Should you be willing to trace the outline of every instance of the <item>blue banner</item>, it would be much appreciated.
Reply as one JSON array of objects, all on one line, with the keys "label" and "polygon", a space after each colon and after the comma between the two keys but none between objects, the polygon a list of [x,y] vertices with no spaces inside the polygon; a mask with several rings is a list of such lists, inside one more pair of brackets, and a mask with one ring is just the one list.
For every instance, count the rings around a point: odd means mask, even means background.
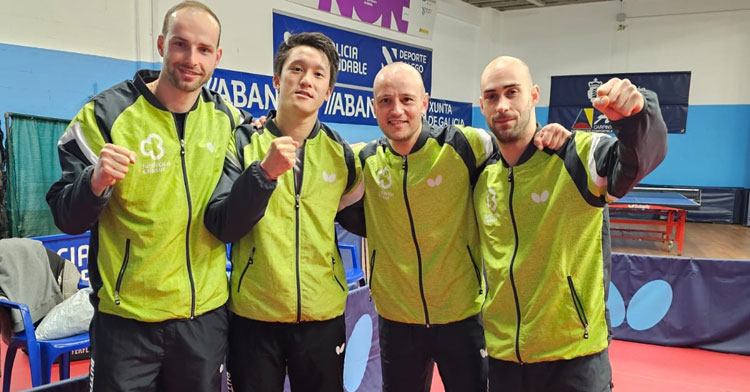
[{"label": "blue banner", "polygon": [[372,89],[375,75],[382,67],[393,62],[403,62],[413,65],[422,75],[426,90],[431,92],[432,66],[432,51],[428,49],[417,47],[365,35],[276,13],[273,13],[273,37],[274,55],[287,34],[306,32],[320,32],[329,37],[335,44],[340,57],[340,63],[337,84],[362,87],[366,89]]},{"label": "blue banner", "polygon": [[226,70],[217,68],[208,83],[208,88],[220,94],[226,100],[236,107],[247,111],[251,113],[256,117],[266,115],[268,111],[276,108],[277,97],[275,88],[273,86],[272,77],[268,76],[249,73]]},{"label": "blue banner", "polygon": [[[236,107],[247,111],[257,117],[267,114],[269,110],[276,109],[277,99],[271,76],[267,76],[221,69],[216,69],[208,84],[209,88],[219,93],[225,99]],[[372,91],[336,86],[329,98],[322,106],[319,112],[319,118],[322,122],[369,125],[378,125],[375,116],[372,106]],[[458,102],[431,98],[427,115],[428,122],[433,125],[455,124],[462,125],[471,125],[472,108],[471,103]]]},{"label": "blue banner", "polygon": [[750,309],[750,275],[750,260],[717,260],[621,254],[613,254],[611,281],[607,304],[614,336],[617,339],[669,346],[687,346],[722,352],[750,355],[750,330],[748,326]]},{"label": "blue banner", "polygon": [[570,129],[598,132],[612,132],[612,127],[608,119],[600,112],[593,108],[591,100],[596,97],[596,89],[613,77],[626,78],[639,88],[645,88],[655,92],[658,96],[660,107],[669,133],[685,133],[691,72],[659,72],[651,73],[606,74],[566,76],[553,76],[551,82],[549,112],[549,123],[557,122]]},{"label": "blue banner", "polygon": [[472,126],[472,104],[468,103],[445,100],[433,98],[430,98],[427,115],[428,124],[429,123],[434,126],[440,126],[450,124]]}]

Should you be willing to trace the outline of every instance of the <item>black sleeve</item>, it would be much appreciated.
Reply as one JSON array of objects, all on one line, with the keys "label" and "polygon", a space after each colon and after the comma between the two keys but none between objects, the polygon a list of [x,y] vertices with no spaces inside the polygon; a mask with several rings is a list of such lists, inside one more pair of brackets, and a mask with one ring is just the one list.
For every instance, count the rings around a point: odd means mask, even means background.
[{"label": "black sleeve", "polygon": [[366,231],[364,207],[364,198],[360,198],[362,199],[338,212],[336,216],[336,221],[344,228],[348,231],[362,237],[366,237]]},{"label": "black sleeve", "polygon": [[210,200],[205,213],[205,224],[208,230],[218,238],[227,243],[237,241],[249,232],[264,215],[269,200],[276,186],[277,181],[267,179],[262,172],[259,161],[253,162],[247,169],[243,171],[227,159],[224,165],[224,169],[220,180]]},{"label": "black sleeve", "polygon": [[46,195],[46,199],[52,213],[56,226],[62,231],[69,234],[80,234],[90,229],[98,220],[111,194],[111,188],[107,188],[101,197],[95,196],[90,187],[90,179],[95,165],[86,158],[73,139],[58,147],[59,158],[63,175],[50,188]]},{"label": "black sleeve", "polygon": [[607,192],[614,197],[622,197],[636,185],[662,162],[667,152],[667,128],[663,119],[656,94],[647,90],[642,92],[645,102],[643,110],[635,115],[612,122],[613,130],[617,138],[604,143],[595,149],[596,167],[597,172],[601,177],[607,176]]}]

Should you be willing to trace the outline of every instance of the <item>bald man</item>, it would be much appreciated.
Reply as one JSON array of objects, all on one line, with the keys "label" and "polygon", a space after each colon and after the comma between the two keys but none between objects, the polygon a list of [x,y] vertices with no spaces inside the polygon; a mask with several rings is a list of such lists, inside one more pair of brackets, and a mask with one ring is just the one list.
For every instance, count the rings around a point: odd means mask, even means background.
[{"label": "bald man", "polygon": [[[429,391],[435,362],[447,391],[486,391],[486,354],[480,312],[485,296],[482,261],[479,255],[479,240],[470,190],[484,163],[496,150],[490,135],[484,130],[454,125],[432,126],[425,119],[429,99],[418,71],[405,63],[394,63],[383,68],[375,77],[373,108],[384,137],[366,145],[357,153],[363,167],[365,195],[362,201],[340,215],[359,209],[359,228],[348,219],[339,219],[345,227],[362,235],[367,234],[370,251],[370,288],[378,314],[384,391]],[[557,125],[544,137],[539,137],[536,143],[561,145],[566,131]]]},{"label": "bald man", "polygon": [[62,176],[49,190],[47,198],[57,226],[64,232],[74,234],[91,231],[89,260],[95,314],[90,327],[92,354],[90,372],[91,391],[215,391],[220,389],[220,376],[227,346],[228,314],[225,305],[228,297],[225,245],[207,231],[203,223],[203,214],[212,192],[222,173],[224,154],[236,125],[242,120],[240,112],[204,86],[218,64],[222,54],[219,44],[221,28],[218,18],[207,6],[195,1],[185,1],[171,8],[165,15],[162,34],[157,39],[157,49],[163,57],[162,71],[140,70],[132,80],[123,82],[97,95],[80,110],[58,143]]},{"label": "bald man", "polygon": [[599,88],[592,106],[612,120],[615,136],[577,131],[559,150],[538,151],[531,142],[538,129],[534,110],[539,98],[539,86],[533,85],[528,67],[520,59],[499,56],[486,67],[481,78],[480,106],[489,127],[499,142],[499,153],[489,160],[475,187],[474,202],[481,240],[481,256],[486,264],[489,289],[483,311],[489,366],[490,391],[526,392],[559,391],[599,392],[611,389],[611,369],[607,351],[610,334],[606,302],[610,278],[611,257],[607,203],[623,196],[662,161],[666,153],[666,128],[654,93],[638,89],[627,80],[611,79]]}]

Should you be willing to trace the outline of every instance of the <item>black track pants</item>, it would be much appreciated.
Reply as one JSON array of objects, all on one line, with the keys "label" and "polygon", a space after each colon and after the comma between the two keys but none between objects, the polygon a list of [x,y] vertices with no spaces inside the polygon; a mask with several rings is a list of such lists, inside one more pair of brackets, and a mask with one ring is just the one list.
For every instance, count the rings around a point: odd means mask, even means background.
[{"label": "black track pants", "polygon": [[423,325],[399,323],[379,317],[379,326],[383,383],[383,391],[388,392],[417,392],[430,390],[434,366],[436,362],[446,392],[475,392],[487,390],[487,366],[484,334],[480,316],[476,315],[460,321],[447,324]]},{"label": "black track pants", "polygon": [[144,391],[197,391],[214,392],[220,390],[221,373],[227,348],[228,312],[226,305],[192,319],[183,319],[152,323],[142,322],[99,312],[95,313],[90,329],[91,351],[90,381],[93,392]]},{"label": "black track pants", "polygon": [[525,364],[521,364],[489,358],[489,376],[491,392],[546,392],[550,391],[561,392],[607,392],[611,391],[612,373],[607,349],[599,353],[574,359]]},{"label": "black track pants", "polygon": [[343,369],[345,354],[346,325],[343,315],[330,320],[293,323],[264,322],[245,318],[233,314],[230,323],[230,344],[228,358],[228,364],[231,384],[235,392],[282,392],[285,375],[289,375],[291,390],[295,392],[305,391],[316,392],[343,392]]}]

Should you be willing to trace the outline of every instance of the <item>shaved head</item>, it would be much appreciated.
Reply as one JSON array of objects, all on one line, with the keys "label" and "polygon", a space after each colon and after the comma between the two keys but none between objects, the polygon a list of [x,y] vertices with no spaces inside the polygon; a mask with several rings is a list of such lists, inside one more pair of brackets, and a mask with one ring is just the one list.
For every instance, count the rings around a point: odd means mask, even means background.
[{"label": "shaved head", "polygon": [[375,94],[377,94],[377,90],[387,81],[393,80],[396,76],[399,79],[406,79],[419,85],[421,94],[426,93],[421,73],[411,65],[401,62],[395,62],[384,67],[379,71],[375,77],[373,88]]},{"label": "shaved head", "polygon": [[482,91],[483,91],[489,77],[495,72],[507,70],[514,70],[517,76],[518,81],[529,87],[532,85],[532,80],[529,68],[525,62],[517,58],[509,56],[500,56],[491,61],[485,68],[482,74],[480,86]]},{"label": "shaved head", "polygon": [[421,74],[411,65],[399,62],[390,64],[382,68],[375,77],[373,88],[373,110],[380,128],[390,142],[395,151],[403,155],[408,154],[414,145],[422,129],[422,117],[427,112],[429,96],[426,92]]},{"label": "shaved head", "polygon": [[480,84],[480,107],[487,121],[488,126],[501,145],[517,144],[524,146],[533,136],[536,126],[536,118],[534,108],[539,98],[539,87],[533,84],[528,66],[519,59],[507,56],[501,56],[490,62],[483,71]]}]

